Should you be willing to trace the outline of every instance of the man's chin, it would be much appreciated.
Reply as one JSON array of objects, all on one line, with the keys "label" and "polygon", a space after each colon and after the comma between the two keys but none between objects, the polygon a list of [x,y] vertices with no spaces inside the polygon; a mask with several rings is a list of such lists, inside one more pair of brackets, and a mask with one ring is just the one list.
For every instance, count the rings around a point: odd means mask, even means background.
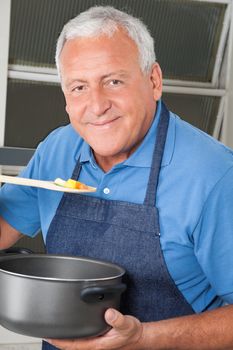
[{"label": "man's chin", "polygon": [[113,166],[122,162],[128,158],[128,152],[121,152],[120,153],[119,148],[111,148],[111,147],[107,145],[103,148],[98,148],[96,147],[93,151],[93,147],[92,149],[94,156],[98,165],[104,169],[106,169],[105,165],[106,165],[108,169],[112,168]]}]

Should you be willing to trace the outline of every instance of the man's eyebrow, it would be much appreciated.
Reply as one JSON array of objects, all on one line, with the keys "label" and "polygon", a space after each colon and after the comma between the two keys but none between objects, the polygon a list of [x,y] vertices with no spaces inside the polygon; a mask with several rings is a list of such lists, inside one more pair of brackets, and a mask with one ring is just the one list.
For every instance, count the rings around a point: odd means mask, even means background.
[{"label": "man's eyebrow", "polygon": [[[121,77],[126,77],[130,75],[124,70],[117,70],[119,71],[114,71],[104,75],[100,77],[100,80],[103,80],[117,75]],[[67,86],[69,86],[75,83],[87,83],[87,80],[80,78],[75,78],[77,79],[72,79],[68,81],[67,82]]]},{"label": "man's eyebrow", "polygon": [[86,83],[86,80],[85,79],[81,79],[75,78],[77,79],[71,79],[67,81],[67,84],[68,86],[73,84],[74,83],[78,82],[79,83]]},{"label": "man's eyebrow", "polygon": [[114,71],[102,76],[101,79],[105,79],[115,75],[126,76],[130,75],[125,71],[123,70],[117,70],[119,71]]}]

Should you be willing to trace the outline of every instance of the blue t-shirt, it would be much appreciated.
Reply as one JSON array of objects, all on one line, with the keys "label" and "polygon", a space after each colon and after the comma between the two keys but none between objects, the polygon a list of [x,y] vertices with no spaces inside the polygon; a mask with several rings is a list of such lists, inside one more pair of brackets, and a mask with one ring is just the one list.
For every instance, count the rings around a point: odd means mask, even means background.
[{"label": "blue t-shirt", "polygon": [[[233,304],[233,152],[206,134],[183,121],[177,116],[170,112],[170,120],[156,199],[160,217],[161,244],[168,270],[179,289],[196,312],[221,306],[225,302]],[[125,161],[113,167],[109,172],[105,173],[98,167],[93,156],[90,148],[70,125],[56,129],[40,144],[34,156],[20,176],[52,181],[58,177],[65,179],[70,178],[79,156],[82,163],[82,169],[79,180],[89,185],[97,187],[97,192],[88,195],[106,199],[143,203],[146,191],[150,170],[156,130],[160,114],[161,104],[158,103],[156,115],[153,124],[138,149]],[[63,193],[28,187],[9,185],[4,185],[0,192],[0,215],[15,228],[26,235],[33,236],[41,229],[45,240],[49,226],[61,199]]]}]

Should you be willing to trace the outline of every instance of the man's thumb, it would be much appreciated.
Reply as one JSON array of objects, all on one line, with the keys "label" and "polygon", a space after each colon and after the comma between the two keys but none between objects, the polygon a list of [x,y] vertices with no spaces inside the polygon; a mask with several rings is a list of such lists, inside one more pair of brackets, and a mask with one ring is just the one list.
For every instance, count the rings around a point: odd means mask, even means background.
[{"label": "man's thumb", "polygon": [[114,309],[110,308],[105,312],[105,319],[107,323],[111,326],[115,328],[122,329],[120,328],[125,328],[124,322],[125,324],[125,318],[121,313]]}]

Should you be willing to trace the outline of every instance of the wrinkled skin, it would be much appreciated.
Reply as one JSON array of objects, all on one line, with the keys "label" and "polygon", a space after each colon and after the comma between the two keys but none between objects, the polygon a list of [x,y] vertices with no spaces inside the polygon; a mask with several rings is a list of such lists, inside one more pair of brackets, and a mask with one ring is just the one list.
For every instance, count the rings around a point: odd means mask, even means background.
[{"label": "wrinkled skin", "polygon": [[99,337],[87,339],[65,340],[49,340],[50,343],[60,349],[69,350],[105,350],[112,349],[131,350],[141,349],[143,341],[143,325],[135,318],[131,316],[124,316],[116,310],[110,309],[106,311],[105,318],[107,323],[113,327],[111,330],[104,335]]}]

